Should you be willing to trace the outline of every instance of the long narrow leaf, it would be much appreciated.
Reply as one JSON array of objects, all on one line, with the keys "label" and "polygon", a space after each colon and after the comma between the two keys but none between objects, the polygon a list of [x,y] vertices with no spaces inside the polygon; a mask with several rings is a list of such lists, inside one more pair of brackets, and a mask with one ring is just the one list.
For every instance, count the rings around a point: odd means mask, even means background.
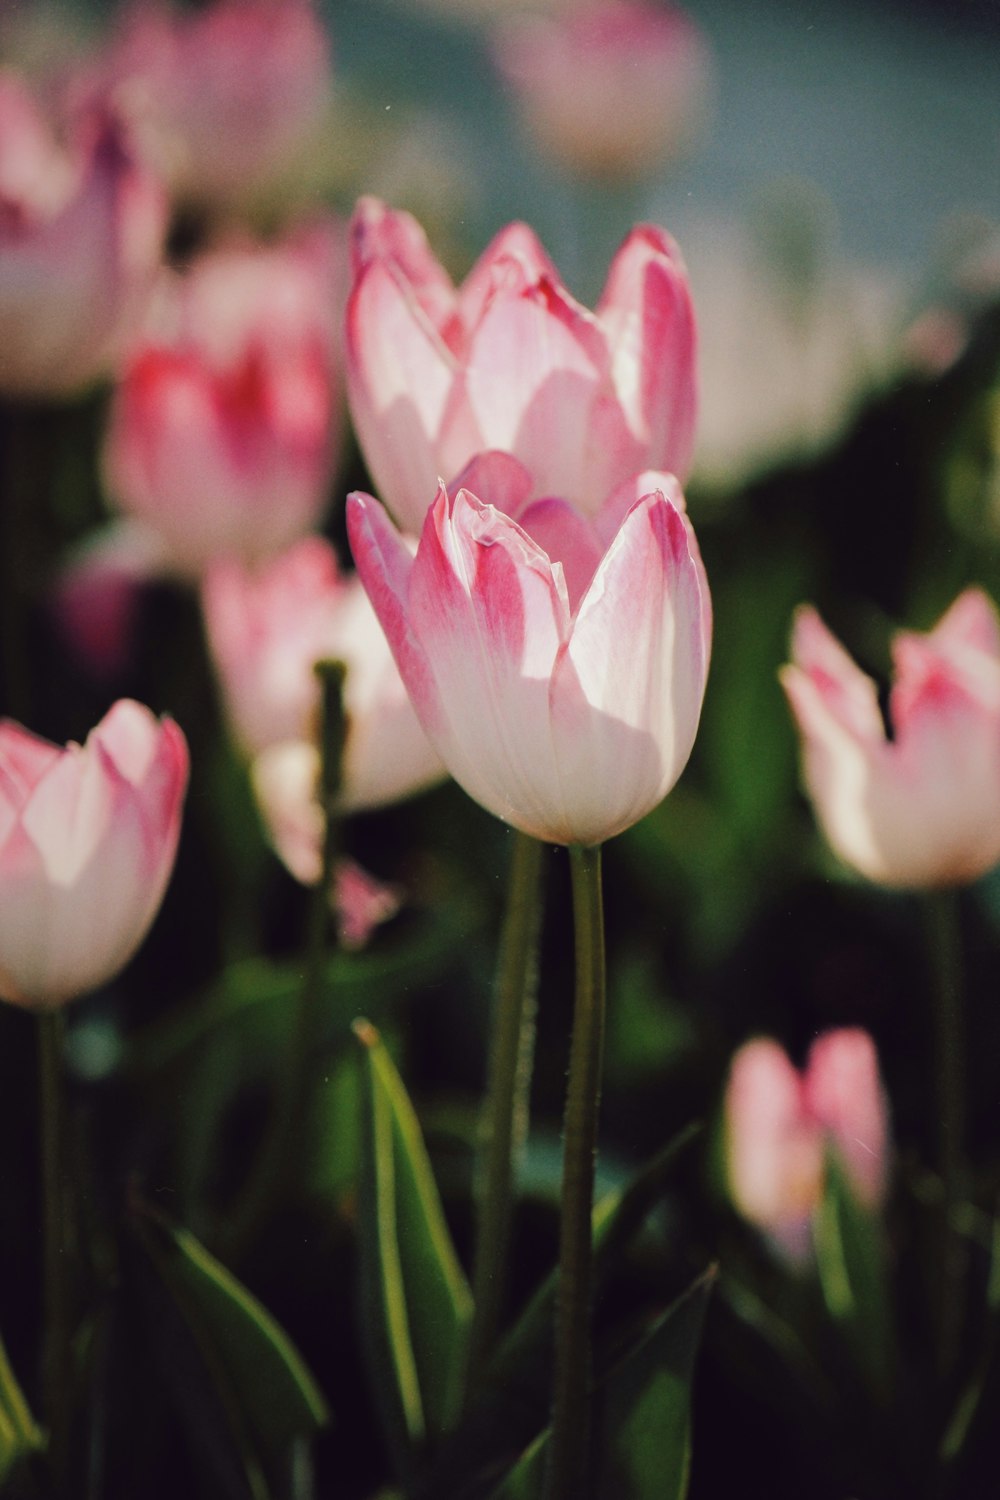
[{"label": "long narrow leaf", "polygon": [[373,1026],[359,1021],[354,1028],[362,1047],[362,1137],[359,1191],[361,1272],[365,1329],[388,1432],[402,1470],[425,1441],[442,1436],[457,1416],[472,1307],[468,1286],[453,1247],[417,1119],[398,1073]]}]

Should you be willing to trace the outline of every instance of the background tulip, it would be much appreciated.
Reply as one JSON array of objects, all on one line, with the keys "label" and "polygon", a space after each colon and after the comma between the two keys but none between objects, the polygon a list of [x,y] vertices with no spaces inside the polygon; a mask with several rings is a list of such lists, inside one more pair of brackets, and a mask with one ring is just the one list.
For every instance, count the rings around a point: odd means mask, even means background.
[{"label": "background tulip", "polygon": [[759,1037],[739,1048],[731,1066],[725,1101],[727,1173],[733,1201],[745,1218],[766,1232],[789,1259],[802,1262],[810,1253],[812,1217],[820,1204],[824,1188],[826,1151],[834,1150],[854,1192],[867,1209],[878,1209],[885,1197],[889,1153],[887,1109],[871,1035],[856,1027],[827,1032],[812,1045],[804,1072],[799,1073],[777,1041]]},{"label": "background tulip", "polygon": [[314,524],[327,503],[339,432],[339,379],[335,326],[337,243],[333,227],[325,227],[271,249],[236,248],[207,253],[167,286],[148,333],[132,353],[113,402],[104,455],[106,485],[116,502],[159,532],[178,567],[197,574],[216,557],[231,556],[254,562],[279,552]]},{"label": "background tulip", "polygon": [[965,591],[929,634],[899,633],[893,643],[895,677],[888,702],[893,737],[888,739],[874,683],[857,668],[812,609],[800,609],[793,629],[792,663],[781,676],[801,734],[805,782],[827,839],[840,857],[873,881],[890,886],[921,888],[962,884],[980,877],[1000,859],[1000,631],[994,606],[980,590]]},{"label": "background tulip", "polygon": [[533,232],[526,225],[511,224],[497,236],[457,291],[432,255],[417,222],[367,198],[358,206],[352,226],[353,285],[347,312],[347,383],[352,416],[377,490],[402,527],[417,535],[439,475],[451,482],[475,454],[492,448],[513,454],[532,472],[536,495],[568,495],[582,512],[594,513],[614,486],[644,468],[662,469],[683,477],[690,463],[696,407],[694,320],[685,270],[676,247],[664,231],[647,225],[632,230],[614,258],[595,314],[572,299]]},{"label": "background tulip", "polygon": [[25,84],[12,72],[0,70],[0,394],[18,397],[66,396],[105,373],[120,344],[140,317],[160,262],[166,222],[166,199],[158,181],[137,161],[118,120],[104,112],[76,122],[67,149],[62,149]]},{"label": "background tulip", "polygon": [[279,187],[318,128],[329,96],[331,77],[330,43],[311,0],[218,0],[195,11],[174,11],[164,5],[135,4],[123,14],[118,33],[84,86],[100,93],[113,93],[127,100],[148,152],[178,194],[210,204],[242,202]]},{"label": "background tulip", "polygon": [[59,748],[9,721],[0,722],[0,996],[28,1007],[51,1008],[97,987],[115,975],[136,951],[158,910],[174,862],[188,769],[187,744],[178,726],[130,700],[118,701],[83,744]]},{"label": "background tulip", "polygon": [[530,16],[500,31],[496,52],[501,71],[512,90],[532,138],[544,153],[572,172],[612,180],[641,176],[688,149],[704,123],[711,70],[707,43],[694,23],[678,8],[634,0],[594,0],[551,17]]},{"label": "background tulip", "polygon": [[[661,800],[683,771],[695,737],[708,668],[708,592],[704,572],[681,508],[677,483],[665,476],[663,490],[645,494],[628,508],[605,551],[594,541],[594,531],[565,501],[546,501],[521,513],[521,525],[465,488],[450,497],[443,487],[428,514],[415,559],[376,501],[358,493],[349,498],[348,523],[354,556],[424,729],[454,777],[473,797],[506,821],[537,838],[563,844],[596,844],[633,824]],[[530,534],[533,519],[545,537],[545,549]]]},{"label": "background tulip", "polygon": [[[310,760],[312,775],[279,773],[283,805],[299,800],[314,801],[317,753],[313,739],[319,704],[319,688],[313,665],[322,658],[341,660],[348,666],[343,693],[348,725],[342,770],[342,805],[349,810],[395,801],[438,779],[442,773],[440,762],[419,726],[384,635],[358,578],[341,573],[332,546],[318,537],[310,537],[263,570],[252,572],[234,563],[217,565],[207,575],[203,591],[204,615],[210,651],[218,673],[233,730],[245,749],[252,755],[278,743],[291,742],[298,747],[284,764],[297,767]],[[275,799],[264,799],[264,814]],[[313,816],[303,812],[300,824]]]}]

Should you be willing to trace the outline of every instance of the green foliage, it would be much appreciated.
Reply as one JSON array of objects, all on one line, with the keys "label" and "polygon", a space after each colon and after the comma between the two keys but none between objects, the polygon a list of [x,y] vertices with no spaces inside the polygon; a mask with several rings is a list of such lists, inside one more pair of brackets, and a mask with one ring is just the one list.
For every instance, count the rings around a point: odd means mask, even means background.
[{"label": "green foliage", "polygon": [[[140,1206],[131,1218],[136,1248],[159,1285],[158,1308],[173,1311],[173,1319],[157,1316],[150,1324],[164,1335],[168,1382],[195,1366],[217,1400],[228,1436],[252,1500],[268,1500],[273,1493],[270,1477],[284,1469],[295,1441],[312,1436],[330,1420],[326,1403],[306,1365],[285,1332],[257,1299],[189,1233]],[[173,1341],[182,1329],[193,1347],[194,1359],[175,1367],[170,1364]]]},{"label": "green foliage", "polygon": [[354,1028],[361,1046],[361,1166],[359,1186],[359,1247],[364,1321],[374,1380],[388,1434],[401,1471],[408,1471],[417,1452],[447,1430],[457,1417],[465,1365],[467,1336],[472,1310],[471,1296],[450,1237],[416,1116],[398,1073],[372,1025],[359,1021]]},{"label": "green foliage", "polygon": [[[597,1419],[595,1436],[596,1500],[685,1500],[690,1470],[690,1397],[695,1358],[700,1341],[704,1314],[715,1275],[712,1270],[701,1277],[644,1331],[628,1352],[597,1384],[594,1403]],[[491,1492],[490,1500],[543,1500],[547,1431],[536,1437],[498,1487]]]},{"label": "green foliage", "polygon": [[893,1371],[893,1341],[883,1222],[880,1214],[864,1208],[853,1191],[835,1151],[828,1152],[825,1190],[815,1227],[816,1256],[821,1286],[828,1311],[841,1329],[860,1372],[875,1398],[884,1403],[888,1399]]},{"label": "green foliage", "polygon": [[33,1419],[29,1408],[9,1361],[2,1339],[0,1339],[0,1485],[22,1459],[43,1446],[42,1436]]}]

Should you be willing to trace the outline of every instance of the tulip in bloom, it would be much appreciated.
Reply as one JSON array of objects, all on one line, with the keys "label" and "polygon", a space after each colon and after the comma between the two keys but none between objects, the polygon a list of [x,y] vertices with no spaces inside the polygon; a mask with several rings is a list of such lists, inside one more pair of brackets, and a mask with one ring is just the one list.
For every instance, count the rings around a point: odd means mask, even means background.
[{"label": "tulip in bloom", "polygon": [[777,1042],[759,1037],[738,1050],[731,1067],[725,1102],[727,1163],[730,1190],[737,1209],[766,1234],[791,1261],[803,1262],[810,1252],[812,1219],[823,1198],[826,1153],[833,1149],[858,1201],[872,1212],[881,1206],[887,1189],[888,1149],[887,1107],[871,1036],[861,1029],[851,1028],[824,1033],[812,1046],[804,1072],[800,1073]]},{"label": "tulip in bloom", "polygon": [[72,743],[63,749],[37,737],[11,721],[0,722],[0,997],[31,1008],[53,1008],[113,978],[135,952],[157,913],[174,863],[188,770],[187,742],[176,724],[129,700],[120,700],[80,746]]},{"label": "tulip in bloom", "polygon": [[335,322],[336,242],[332,227],[325,227],[272,249],[236,248],[207,253],[166,289],[149,332],[134,349],[115,394],[103,458],[107,488],[119,505],[158,532],[181,570],[197,574],[219,556],[234,556],[251,563],[277,554],[316,523],[328,501],[339,428],[338,371]]},{"label": "tulip in bloom", "polygon": [[348,396],[356,429],[378,493],[403,529],[416,536],[440,475],[451,483],[476,454],[495,449],[516,456],[533,475],[536,496],[565,495],[585,514],[594,515],[614,487],[647,467],[684,477],[690,464],[696,411],[694,319],[686,273],[677,248],[664,231],[647,225],[633,229],[614,258],[595,314],[573,301],[530,227],[513,223],[498,235],[458,290],[432,255],[420,227],[412,218],[366,198],[356,209],[352,227],[353,287],[348,303],[346,345]]},{"label": "tulip in bloom", "polygon": [[157,180],[135,158],[119,123],[108,113],[77,121],[67,148],[60,147],[26,86],[14,73],[0,70],[0,395],[23,398],[64,397],[106,373],[119,345],[140,318],[160,263],[167,213],[166,198]]},{"label": "tulip in bloom", "polygon": [[695,24],[679,9],[642,0],[592,0],[553,17],[532,16],[512,24],[499,34],[497,61],[519,104],[528,130],[543,152],[573,173],[616,181],[642,176],[687,151],[702,126],[708,100],[711,70],[707,44]]},{"label": "tulip in bloom", "polygon": [[675,478],[643,474],[615,491],[592,522],[560,499],[529,500],[537,488],[528,472],[506,455],[490,455],[469,469],[465,486],[450,495],[442,485],[428,513],[415,557],[373,498],[355,493],[348,501],[348,525],[354,556],[423,727],[450,772],[473,797],[504,820],[537,838],[563,844],[595,845],[635,823],[664,797],[682,772],[693,744],[704,692],[710,645],[710,603],[705,575]]},{"label": "tulip in bloom", "polygon": [[895,677],[888,704],[893,737],[887,737],[874,683],[857,668],[811,607],[799,610],[793,630],[792,662],[781,677],[802,737],[805,781],[823,829],[836,854],[871,880],[894,888],[934,888],[973,882],[1000,860],[1000,628],[995,607],[979,589],[964,591],[930,634],[900,632],[893,642]]},{"label": "tulip in bloom", "polygon": [[[318,756],[314,739],[320,692],[313,665],[320,659],[342,660],[348,668],[343,691],[348,724],[342,769],[342,805],[346,811],[393,802],[435,781],[443,774],[441,765],[419,725],[382,630],[358,578],[341,573],[332,547],[319,537],[309,537],[262,570],[252,572],[235,563],[219,563],[207,574],[203,589],[204,616],[209,645],[236,737],[250,756],[282,743],[289,748],[268,786],[280,785],[282,807],[297,799],[314,805]],[[297,825],[316,827],[316,812],[302,812]],[[318,861],[319,834],[313,840]]]},{"label": "tulip in bloom", "polygon": [[311,0],[217,0],[199,9],[173,12],[164,5],[135,4],[124,16],[118,36],[88,82],[90,89],[123,97],[133,113],[149,154],[178,194],[207,203],[238,204],[272,190],[293,172],[317,131],[331,91],[330,44]]}]

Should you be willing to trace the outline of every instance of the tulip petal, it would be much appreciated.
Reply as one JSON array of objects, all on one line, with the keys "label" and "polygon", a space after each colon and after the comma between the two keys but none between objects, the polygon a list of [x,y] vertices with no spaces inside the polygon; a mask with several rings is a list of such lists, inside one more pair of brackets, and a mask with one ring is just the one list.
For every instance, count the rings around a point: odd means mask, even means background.
[{"label": "tulip petal", "polygon": [[608,338],[614,391],[626,414],[631,432],[642,444],[650,467],[666,470],[684,479],[691,466],[697,410],[696,359],[696,327],[689,283],[680,253],[670,236],[654,226],[639,226],[631,231],[613,260],[596,315]]},{"label": "tulip petal", "polygon": [[514,826],[542,838],[558,837],[565,824],[560,780],[553,753],[548,710],[548,683],[562,637],[568,628],[569,611],[562,574],[516,524],[462,489],[452,501],[442,492],[429,514],[411,577],[409,597],[411,623],[436,682],[438,718],[424,725],[452,774],[474,798]]},{"label": "tulip petal", "polygon": [[456,293],[451,280],[431,250],[424,232],[416,219],[409,213],[391,210],[377,198],[363,195],[356,205],[349,229],[350,256],[355,277],[375,260],[389,261],[398,267],[432,326],[440,332],[455,312]]},{"label": "tulip petal", "polygon": [[[347,379],[352,413],[376,486],[405,530],[418,535],[430,496],[435,493],[440,461],[438,448],[455,382],[455,362],[410,291],[390,264],[375,260],[364,270],[349,300],[346,325]],[[476,449],[499,445],[474,441],[455,463],[455,469]]]},{"label": "tulip petal", "polygon": [[708,666],[700,569],[690,553],[684,519],[661,494],[646,496],[631,510],[605,556],[574,619],[568,645],[557,662],[552,681],[552,715],[557,758],[573,820],[571,842],[593,843],[607,838],[638,820],[659,802],[676,781],[688,759],[698,725]]},{"label": "tulip petal", "polygon": [[560,563],[564,572],[571,611],[576,608],[590,583],[603,556],[603,551],[593,526],[566,501],[556,498],[545,498],[532,503],[519,517],[519,524],[547,555],[551,561]]},{"label": "tulip petal", "polygon": [[513,295],[494,296],[471,340],[464,386],[475,423],[484,440],[481,446],[514,452],[534,475],[536,492],[571,496],[584,509],[596,507],[596,498],[589,494],[594,482],[586,462],[597,389],[606,376],[608,363],[604,337],[593,318],[553,280],[544,278]]},{"label": "tulip petal", "polygon": [[481,500],[514,519],[518,519],[530,499],[534,489],[533,476],[518,459],[507,453],[494,450],[475,455],[456,478],[449,482],[449,490],[453,493],[464,488]]}]

